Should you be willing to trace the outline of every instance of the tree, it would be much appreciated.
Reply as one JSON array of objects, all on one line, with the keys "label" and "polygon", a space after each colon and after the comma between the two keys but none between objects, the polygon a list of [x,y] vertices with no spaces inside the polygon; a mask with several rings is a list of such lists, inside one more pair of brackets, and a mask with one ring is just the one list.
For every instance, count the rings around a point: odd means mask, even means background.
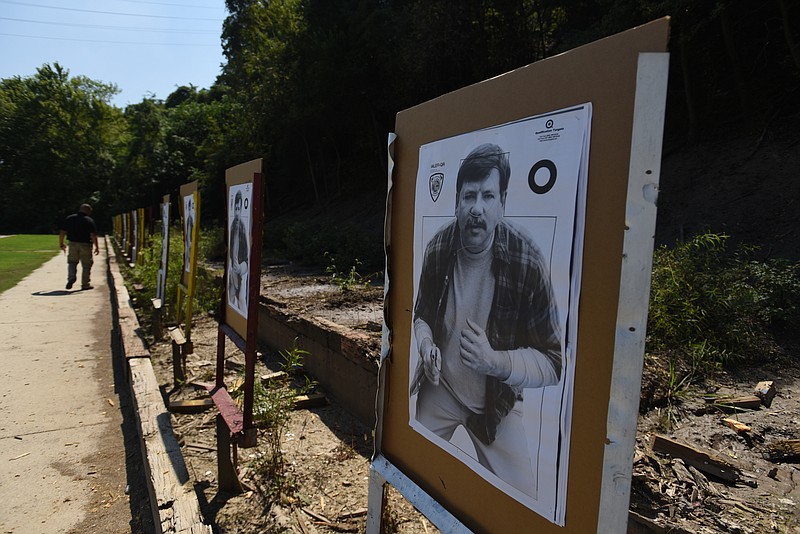
[{"label": "tree", "polygon": [[55,63],[41,66],[35,75],[23,78],[18,76],[0,80],[0,232],[46,232],[55,230],[61,217],[76,210],[82,201],[94,204],[96,215],[101,218],[108,215],[101,201],[102,191],[112,175],[118,146],[117,141],[123,125],[120,112],[109,104],[110,99],[117,91],[116,87],[81,76],[70,77],[68,70]]}]

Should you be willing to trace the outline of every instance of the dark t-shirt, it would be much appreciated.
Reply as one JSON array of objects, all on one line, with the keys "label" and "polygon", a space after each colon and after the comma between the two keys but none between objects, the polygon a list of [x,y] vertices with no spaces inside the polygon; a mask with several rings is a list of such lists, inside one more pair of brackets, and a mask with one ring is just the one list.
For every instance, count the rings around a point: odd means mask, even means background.
[{"label": "dark t-shirt", "polygon": [[92,243],[90,234],[97,233],[96,225],[93,219],[82,212],[78,212],[67,217],[64,221],[61,229],[67,232],[67,239],[71,242]]}]

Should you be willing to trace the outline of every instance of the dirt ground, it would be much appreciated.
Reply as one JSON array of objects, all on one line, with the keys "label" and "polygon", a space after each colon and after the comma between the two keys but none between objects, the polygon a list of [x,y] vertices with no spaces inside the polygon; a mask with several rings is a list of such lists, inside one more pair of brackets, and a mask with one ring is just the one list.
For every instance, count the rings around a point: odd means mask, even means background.
[{"label": "dirt ground", "polygon": [[[800,471],[795,460],[770,461],[767,446],[774,441],[800,438],[800,368],[783,362],[720,376],[716,381],[686,391],[678,408],[667,408],[650,398],[646,404],[653,407],[640,416],[630,508],[643,532],[664,530],[671,532],[800,532]],[[197,414],[174,414],[174,424],[206,518],[221,533],[290,532],[364,532],[366,521],[369,459],[372,453],[371,430],[332,401],[324,406],[292,411],[280,447],[285,459],[285,480],[280,492],[270,489],[270,481],[263,466],[268,449],[262,428],[257,448],[239,450],[239,472],[246,489],[239,496],[219,493],[216,478],[215,410]],[[262,277],[262,293],[287,304],[294,313],[317,316],[371,333],[378,349],[382,288],[360,288],[344,293],[324,275],[298,271],[288,273],[286,266],[272,266]],[[179,389],[173,386],[170,344],[163,342],[152,345],[153,362],[165,395],[172,399],[202,398],[204,391],[190,383],[212,381],[217,337],[216,321],[210,316],[198,316],[191,332],[195,347],[187,362],[188,384]],[[684,460],[652,450],[651,442],[657,434],[722,457],[740,475],[734,484],[693,469]],[[763,406],[733,415],[709,408],[706,400],[752,395],[755,384],[763,380],[773,380],[777,393],[769,408]],[[437,530],[400,495],[390,491],[388,513],[395,533],[429,533]],[[226,384],[236,384],[245,358],[229,341],[226,346]],[[256,376],[280,370],[282,359],[268,352],[259,359]],[[720,422],[728,416],[750,427],[751,431],[739,433]],[[647,391],[651,376],[645,375],[643,390]],[[667,421],[674,427],[665,430]]]},{"label": "dirt ground", "polygon": [[[270,478],[263,466],[265,457],[270,455],[266,429],[259,430],[259,444],[254,448],[238,449],[239,473],[246,490],[238,495],[219,493],[217,483],[215,410],[194,414],[173,414],[173,425],[199,496],[205,518],[221,533],[292,532],[305,533],[364,532],[366,523],[369,461],[373,451],[372,430],[352,416],[334,402],[330,401],[323,406],[292,410],[280,447],[285,459],[285,478],[280,492],[270,487]],[[320,317],[375,333],[375,356],[380,345],[380,303],[382,288],[361,289],[349,295],[341,292],[322,275],[287,276],[268,272],[263,278],[263,286],[270,288],[266,294],[295,303],[297,313],[317,313]],[[164,341],[151,345],[153,365],[165,397],[171,400],[203,398],[205,391],[191,383],[213,381],[217,336],[217,323],[211,316],[196,317],[192,330],[194,351],[187,359],[187,384],[179,388],[173,386],[172,350],[169,342]],[[413,534],[435,532],[435,528],[393,489],[388,492],[387,518],[394,526],[394,532]],[[228,341],[226,345],[226,384],[234,386],[242,375],[244,355]],[[265,353],[257,364],[256,377],[282,370],[283,361],[277,354]]]}]

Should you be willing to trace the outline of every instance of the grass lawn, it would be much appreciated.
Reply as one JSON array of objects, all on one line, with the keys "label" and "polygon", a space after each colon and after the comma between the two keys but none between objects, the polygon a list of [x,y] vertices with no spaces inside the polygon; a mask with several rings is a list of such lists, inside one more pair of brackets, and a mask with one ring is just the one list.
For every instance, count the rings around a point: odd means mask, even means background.
[{"label": "grass lawn", "polygon": [[58,248],[58,235],[14,235],[0,239],[0,293],[14,286],[22,279],[45,262],[60,252]]}]

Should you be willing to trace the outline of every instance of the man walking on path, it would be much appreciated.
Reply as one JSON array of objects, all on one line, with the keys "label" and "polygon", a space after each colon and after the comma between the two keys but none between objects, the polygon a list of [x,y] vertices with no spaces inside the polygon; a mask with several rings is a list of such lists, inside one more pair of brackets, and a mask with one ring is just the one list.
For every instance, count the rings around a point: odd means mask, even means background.
[{"label": "man walking on path", "polygon": [[[63,260],[56,256],[0,296],[0,360],[0,382],[3,386],[0,402],[0,532],[49,534],[54,533],[142,533],[152,531],[152,519],[142,476],[143,470],[131,401],[124,385],[124,364],[112,350],[112,313],[105,275],[96,277],[96,291],[84,291],[66,296],[62,288]],[[98,252],[105,258],[105,243],[101,242]]]},{"label": "man walking on path", "polygon": [[90,216],[93,208],[88,204],[82,204],[78,212],[67,217],[64,221],[60,229],[59,237],[61,249],[66,251],[65,236],[69,242],[68,261],[68,277],[66,289],[71,289],[77,278],[77,265],[80,260],[82,268],[81,290],[94,289],[90,282],[90,275],[93,262],[92,253],[92,245],[94,245],[94,255],[99,254],[99,249],[96,224]]}]

